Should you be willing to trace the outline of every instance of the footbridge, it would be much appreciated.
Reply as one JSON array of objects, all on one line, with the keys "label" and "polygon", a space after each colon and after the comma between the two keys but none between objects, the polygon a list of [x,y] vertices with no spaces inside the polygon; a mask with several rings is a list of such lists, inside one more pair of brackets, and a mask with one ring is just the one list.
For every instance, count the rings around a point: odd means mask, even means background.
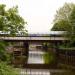
[{"label": "footbridge", "polygon": [[18,35],[14,37],[10,36],[7,36],[7,33],[6,36],[3,36],[5,34],[0,34],[1,35],[2,35],[1,37],[0,35],[0,40],[9,40],[14,41],[12,40],[19,41],[59,41],[68,40],[68,39],[63,37],[63,33],[66,33],[63,31],[51,31],[50,33],[36,34],[34,33],[30,34],[23,36],[25,35],[19,35],[18,33]]},{"label": "footbridge", "polygon": [[9,37],[4,36],[6,37],[0,37],[0,40],[11,40],[12,41],[13,40],[18,41],[16,40],[21,41],[54,41],[52,40],[56,41],[60,41],[67,40],[67,39],[63,37],[59,37],[49,36],[19,36],[13,37],[7,36]]},{"label": "footbridge", "polygon": [[[34,52],[33,53],[32,55],[30,52],[30,51],[40,51],[38,50],[45,52],[53,50],[55,53],[56,55],[57,53],[57,49],[55,52],[55,47],[55,46],[59,45],[59,41],[61,44],[62,41],[67,40],[69,39],[66,38],[62,36],[64,35],[57,33],[59,34],[55,33],[53,34],[29,34],[25,36],[21,35],[13,36],[15,37],[11,36],[2,36],[4,35],[0,36],[0,40],[3,40],[9,42],[13,42],[13,46],[12,44],[10,45],[8,45],[10,46],[6,48],[10,49],[7,51],[13,52],[13,58],[12,63],[16,65],[20,65],[24,66],[28,68],[32,68],[34,66],[31,62],[31,65],[30,62],[32,58],[34,60],[37,56],[41,61],[42,57],[39,56],[41,55],[36,54],[36,56]],[[48,43],[52,43],[52,44],[54,47],[53,49],[48,48],[46,43],[46,45],[43,44],[48,42]],[[46,65],[41,64],[38,66],[36,63],[35,65],[38,69],[39,67],[40,65],[42,69],[43,68],[45,68],[43,67],[48,68],[48,66]],[[23,57],[21,59],[19,58],[21,60],[18,60],[18,57]],[[29,63],[29,64],[27,63],[28,61]],[[51,67],[50,65],[49,69]],[[53,65],[52,66],[53,68]]]}]

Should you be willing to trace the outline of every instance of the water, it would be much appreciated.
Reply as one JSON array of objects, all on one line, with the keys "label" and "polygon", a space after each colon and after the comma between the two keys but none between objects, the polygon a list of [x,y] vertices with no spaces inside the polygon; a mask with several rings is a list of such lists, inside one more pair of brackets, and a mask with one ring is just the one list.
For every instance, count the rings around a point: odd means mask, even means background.
[{"label": "water", "polygon": [[[29,51],[28,64],[43,64],[44,63],[43,56],[43,54],[46,52],[40,51],[36,51],[32,50],[34,51]],[[22,69],[21,71],[21,75],[50,75],[50,71],[45,69]]]},{"label": "water", "polygon": [[45,69],[22,69],[21,71],[21,75],[50,75],[50,71]]},{"label": "water", "polygon": [[[53,70],[49,69],[21,69],[21,74],[19,75],[54,75],[51,73],[56,73],[57,75],[58,72],[62,74],[63,72],[64,71],[57,69],[59,70],[55,69],[56,70],[52,69]],[[43,56],[43,54],[46,52],[40,51],[29,51],[29,53],[28,64],[43,64],[44,63]]]},{"label": "water", "polygon": [[43,56],[44,52],[42,51],[29,51],[28,64],[43,64],[44,63]]}]

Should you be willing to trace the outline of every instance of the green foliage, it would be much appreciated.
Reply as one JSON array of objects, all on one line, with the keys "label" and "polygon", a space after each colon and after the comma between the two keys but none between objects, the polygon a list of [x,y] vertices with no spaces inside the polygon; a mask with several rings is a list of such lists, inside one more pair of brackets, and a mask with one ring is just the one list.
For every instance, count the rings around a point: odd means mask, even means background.
[{"label": "green foliage", "polygon": [[7,45],[9,44],[4,41],[0,41],[0,60],[3,61],[9,61],[10,59],[10,54],[8,54],[8,52],[6,50],[6,46],[9,46]]},{"label": "green foliage", "polygon": [[0,31],[7,32],[9,32],[11,36],[12,35],[16,35],[16,33],[25,34],[27,33],[27,31],[25,27],[27,26],[24,26],[28,23],[25,21],[24,20],[18,13],[18,7],[17,6],[9,9],[7,10],[5,10],[5,8],[6,6],[2,4],[1,6],[0,4]]},{"label": "green foliage", "polygon": [[43,57],[45,64],[53,64],[53,63],[55,59],[54,54],[51,52],[46,52],[43,56]]},{"label": "green foliage", "polygon": [[[9,32],[10,37],[11,36],[15,36],[17,33],[22,34],[27,34],[27,29],[26,31],[25,25],[28,23],[26,22],[25,22],[23,18],[18,14],[18,7],[17,6],[9,9],[7,10],[5,9],[6,5],[2,4],[0,6],[0,31],[5,32]],[[6,48],[8,45],[8,43],[4,41],[0,41],[0,60],[4,61],[8,60],[8,59],[10,55],[7,53]]]},{"label": "green foliage", "polygon": [[67,46],[74,46],[75,42],[75,34],[74,36],[75,32],[75,4],[71,3],[65,3],[64,6],[59,9],[56,14],[54,21],[54,25],[52,29],[52,30],[59,31],[66,31],[66,34],[63,35],[68,38],[70,41]]},{"label": "green foliage", "polygon": [[[51,29],[54,31],[67,31],[65,30],[71,28],[70,23],[69,25],[68,21],[64,20],[62,20],[58,21],[57,23],[55,23],[53,28]],[[67,27],[67,25],[68,25],[68,26]]]},{"label": "green foliage", "polygon": [[[17,33],[25,35],[23,34],[27,34],[27,31],[25,27],[27,27],[24,25],[27,25],[27,22],[25,21],[24,20],[18,13],[18,7],[17,6],[9,9],[7,10],[5,9],[6,5],[2,4],[0,6],[0,31],[9,33],[9,36],[15,36]],[[0,75],[19,75],[19,71],[18,73],[15,69],[8,65],[9,63],[10,58],[10,54],[6,51],[7,47],[9,44],[6,42],[2,40],[0,40]],[[5,63],[6,62],[8,63]]]},{"label": "green foliage", "polygon": [[59,9],[58,10],[56,13],[55,18],[53,22],[54,22],[54,26],[53,26],[52,30],[60,31],[64,30],[62,31],[66,30],[65,31],[70,28],[71,25],[70,18],[71,15],[73,10],[74,10],[75,6],[75,4],[71,3],[66,3],[63,5],[64,6]]},{"label": "green foliage", "polygon": [[4,62],[0,62],[0,75],[19,75],[19,73],[20,75],[19,70],[7,65],[8,64]]}]

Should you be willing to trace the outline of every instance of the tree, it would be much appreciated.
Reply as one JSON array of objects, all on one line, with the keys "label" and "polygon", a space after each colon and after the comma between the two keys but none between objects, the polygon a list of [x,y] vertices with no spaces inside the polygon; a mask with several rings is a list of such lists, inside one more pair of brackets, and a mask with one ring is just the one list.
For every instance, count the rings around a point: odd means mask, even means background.
[{"label": "tree", "polygon": [[66,32],[66,28],[67,30],[70,26],[70,18],[69,18],[73,9],[75,6],[73,3],[66,3],[62,6],[64,7],[61,7],[56,13],[54,21],[53,19],[54,25],[52,29],[52,30],[59,31],[64,31],[65,30]]},{"label": "tree", "polygon": [[66,35],[65,35],[70,41],[69,46],[73,46],[75,42],[75,34],[74,36],[75,30],[75,4],[71,3],[65,3],[64,6],[59,9],[56,14],[55,18],[53,22],[54,22],[54,26],[53,26],[52,30],[59,31],[66,31]]},{"label": "tree", "polygon": [[5,32],[9,32],[10,35],[16,35],[18,33],[22,34],[23,33],[27,33],[27,31],[25,27],[25,25],[28,23],[25,21],[24,20],[18,13],[18,6],[11,8],[7,10],[5,10],[5,8],[6,6],[2,4],[1,6],[0,4],[0,31]]},{"label": "tree", "polygon": [[[23,18],[18,14],[18,7],[17,6],[9,9],[7,10],[5,9],[5,5],[1,4],[3,5],[0,5],[0,30],[1,32],[5,32],[9,33],[9,36],[16,36],[17,33],[22,34],[27,34],[27,29],[26,31],[25,24],[26,26],[27,22],[25,22]],[[8,45],[8,43],[2,40],[0,40],[0,75],[17,75],[20,73],[13,68],[14,67],[7,65],[9,64],[8,61],[10,57],[11,56],[7,53],[6,48]]]},{"label": "tree", "polygon": [[[7,10],[5,9],[6,5],[2,4],[1,6],[0,4],[0,31],[3,32],[9,33],[9,36],[15,36],[17,33],[22,34],[27,34],[27,29],[26,31],[25,24],[26,26],[27,22],[25,22],[23,18],[18,14],[18,7],[17,6],[9,9]],[[5,61],[9,60],[8,59],[8,57],[7,59],[8,55],[6,51],[6,46],[8,46],[8,43],[4,41],[0,40],[0,60]]]}]

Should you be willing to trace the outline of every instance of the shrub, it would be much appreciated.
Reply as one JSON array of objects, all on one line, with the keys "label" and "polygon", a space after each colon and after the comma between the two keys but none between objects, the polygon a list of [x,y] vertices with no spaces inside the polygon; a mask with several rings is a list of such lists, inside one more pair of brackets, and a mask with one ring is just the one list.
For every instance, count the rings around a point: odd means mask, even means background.
[{"label": "shrub", "polygon": [[19,75],[20,74],[17,69],[15,69],[11,66],[7,65],[7,63],[1,61],[0,64],[0,75]]},{"label": "shrub", "polygon": [[54,62],[55,58],[53,53],[51,52],[46,52],[43,56],[45,64],[50,64]]}]

